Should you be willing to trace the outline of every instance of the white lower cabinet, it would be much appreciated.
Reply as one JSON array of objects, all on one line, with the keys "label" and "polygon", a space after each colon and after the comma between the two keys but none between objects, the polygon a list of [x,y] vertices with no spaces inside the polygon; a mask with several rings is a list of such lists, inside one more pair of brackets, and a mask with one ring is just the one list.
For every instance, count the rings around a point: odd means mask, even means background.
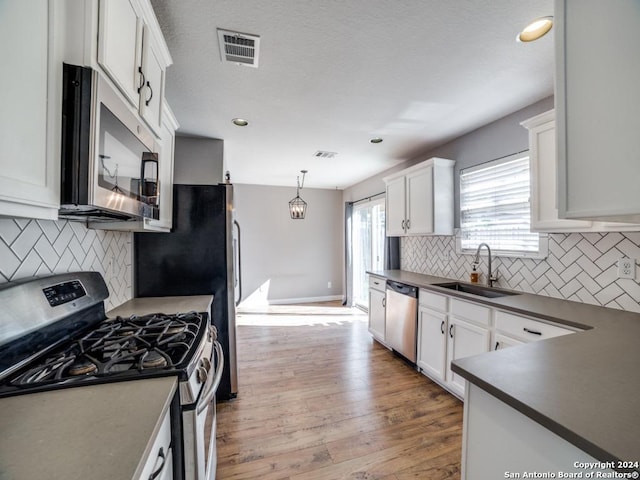
[{"label": "white lower cabinet", "polygon": [[384,344],[385,342],[386,314],[386,279],[370,275],[369,280],[369,322],[368,329],[374,338]]},{"label": "white lower cabinet", "polygon": [[515,346],[530,342],[573,333],[577,330],[505,311],[470,301],[420,288],[419,295],[418,328],[418,350],[417,365],[421,372],[460,398],[464,398],[466,381],[451,370],[451,361],[458,359]]},{"label": "white lower cabinet", "polygon": [[369,309],[369,332],[377,339],[383,343],[385,342],[385,328],[386,324],[385,305],[385,300],[386,298],[385,293],[370,288]]},{"label": "white lower cabinet", "polygon": [[447,346],[447,384],[452,392],[462,398],[464,397],[465,389],[465,379],[459,375],[454,373],[451,369],[451,362],[456,359],[462,358],[487,352],[491,349],[489,344],[491,334],[489,329],[469,322],[453,316],[449,316],[449,324]]},{"label": "white lower cabinet", "polygon": [[448,322],[446,313],[439,312],[420,305],[418,313],[418,348],[417,365],[426,375],[439,382],[445,382],[446,378],[446,355]]},{"label": "white lower cabinet", "polygon": [[[479,480],[505,478],[523,478],[523,472],[530,472],[530,478],[588,478],[584,468],[580,468],[579,463],[598,465],[602,463],[541,425],[475,385],[469,384],[464,407],[464,422],[461,468],[461,480]],[[591,474],[597,471],[604,473],[591,478],[614,478],[612,470],[600,470],[596,468],[590,470]],[[541,472],[556,472],[553,477]],[[565,472],[566,477],[559,477],[557,472]]]},{"label": "white lower cabinet", "polygon": [[170,412],[167,410],[162,421],[161,426],[150,450],[148,458],[141,460],[141,465],[138,469],[141,473],[138,479],[146,479],[171,480],[173,477],[173,464],[172,459],[173,453],[171,447],[171,435]]}]

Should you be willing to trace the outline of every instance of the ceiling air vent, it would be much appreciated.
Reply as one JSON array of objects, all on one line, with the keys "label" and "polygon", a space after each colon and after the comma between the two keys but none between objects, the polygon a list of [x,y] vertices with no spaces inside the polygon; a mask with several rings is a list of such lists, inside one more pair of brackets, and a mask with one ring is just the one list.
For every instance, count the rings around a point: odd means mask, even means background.
[{"label": "ceiling air vent", "polygon": [[327,159],[332,159],[336,157],[337,156],[337,152],[322,151],[316,151],[314,155],[314,157],[318,158]]},{"label": "ceiling air vent", "polygon": [[260,37],[255,35],[245,34],[226,30],[218,29],[218,35],[221,58],[223,62],[230,62],[239,65],[249,66],[257,68],[258,64],[259,53]]}]

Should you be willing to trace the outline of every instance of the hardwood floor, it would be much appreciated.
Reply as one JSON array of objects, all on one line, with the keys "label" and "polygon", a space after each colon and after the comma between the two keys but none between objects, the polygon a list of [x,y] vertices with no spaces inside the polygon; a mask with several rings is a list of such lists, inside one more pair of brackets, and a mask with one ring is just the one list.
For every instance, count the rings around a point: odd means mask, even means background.
[{"label": "hardwood floor", "polygon": [[234,401],[218,403],[218,460],[217,479],[222,480],[255,479],[269,480],[356,479],[360,480],[459,479],[462,424],[462,403],[371,339],[367,331],[367,316],[358,311],[339,306],[272,307],[270,313],[246,312],[238,315],[239,396]]}]

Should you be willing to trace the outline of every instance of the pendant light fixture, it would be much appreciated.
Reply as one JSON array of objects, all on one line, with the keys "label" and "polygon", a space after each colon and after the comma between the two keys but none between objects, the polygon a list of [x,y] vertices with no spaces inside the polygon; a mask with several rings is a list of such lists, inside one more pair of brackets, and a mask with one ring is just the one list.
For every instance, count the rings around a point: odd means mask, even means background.
[{"label": "pendant light fixture", "polygon": [[307,204],[299,195],[299,191],[304,187],[304,181],[307,170],[300,170],[303,176],[301,185],[299,175],[297,178],[297,186],[296,197],[289,201],[289,207],[290,215],[292,219],[304,219],[306,212]]}]

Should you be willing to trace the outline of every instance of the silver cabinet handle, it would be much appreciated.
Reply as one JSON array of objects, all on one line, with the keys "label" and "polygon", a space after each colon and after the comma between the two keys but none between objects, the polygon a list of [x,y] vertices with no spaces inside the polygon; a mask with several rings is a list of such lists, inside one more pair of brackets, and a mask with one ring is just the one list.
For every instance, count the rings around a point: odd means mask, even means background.
[{"label": "silver cabinet handle", "polygon": [[235,219],[233,223],[237,231],[237,240],[238,238],[237,249],[238,270],[236,273],[237,277],[236,281],[238,286],[238,299],[236,302],[236,306],[239,305],[242,299],[242,277],[241,254],[241,229],[239,224]]},{"label": "silver cabinet handle", "polygon": [[444,329],[445,321],[443,320],[441,324],[441,332],[444,336],[445,332]]},{"label": "silver cabinet handle", "polygon": [[452,330],[454,325],[452,325],[454,324],[450,325],[449,330],[449,334],[450,338],[453,338],[453,334]]},{"label": "silver cabinet handle", "polygon": [[402,230],[404,231],[406,230],[405,227],[405,222],[404,219],[401,223]]},{"label": "silver cabinet handle", "polygon": [[408,231],[410,228],[410,219],[407,219],[406,223],[406,227]]},{"label": "silver cabinet handle", "polygon": [[382,306],[385,307],[386,307],[386,297],[382,299]]}]

